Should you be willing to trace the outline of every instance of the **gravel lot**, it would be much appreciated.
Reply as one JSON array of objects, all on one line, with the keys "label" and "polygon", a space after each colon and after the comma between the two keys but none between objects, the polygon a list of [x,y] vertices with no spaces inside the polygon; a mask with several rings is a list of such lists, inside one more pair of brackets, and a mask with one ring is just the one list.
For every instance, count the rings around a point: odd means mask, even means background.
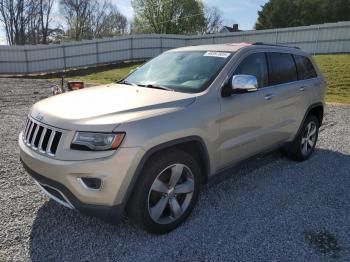
[{"label": "gravel lot", "polygon": [[0,201],[1,205],[0,222],[0,261],[22,261],[26,260],[41,261],[53,260],[68,261],[92,260],[105,261],[156,261],[160,260],[225,261],[350,261],[350,107],[342,106],[329,106],[319,139],[318,149],[310,160],[303,163],[298,163],[282,158],[277,152],[258,157],[228,172],[225,179],[217,179],[204,188],[197,207],[191,217],[181,228],[163,236],[150,235],[138,229],[126,219],[116,226],[110,225],[93,218],[86,217],[74,211],[64,208],[42,195],[32,180],[21,167],[18,155],[17,136],[23,126],[25,115],[32,104],[40,99],[49,95],[48,82],[44,80],[0,79]]}]

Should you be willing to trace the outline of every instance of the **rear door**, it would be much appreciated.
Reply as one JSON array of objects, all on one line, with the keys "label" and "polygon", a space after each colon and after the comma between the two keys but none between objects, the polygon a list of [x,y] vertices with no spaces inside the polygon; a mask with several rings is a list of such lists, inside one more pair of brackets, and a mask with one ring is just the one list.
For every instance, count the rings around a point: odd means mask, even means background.
[{"label": "rear door", "polygon": [[[319,99],[317,96],[317,90],[319,90],[319,86],[323,84],[324,83],[323,79],[318,77],[317,73],[312,63],[309,58],[310,57],[299,55],[294,55],[294,58],[297,66],[300,89],[304,94],[304,96],[310,98],[309,104],[312,104],[312,101],[316,100],[317,102]],[[304,116],[302,113],[300,116],[300,122],[301,122]],[[306,108],[308,105],[303,106]]]}]

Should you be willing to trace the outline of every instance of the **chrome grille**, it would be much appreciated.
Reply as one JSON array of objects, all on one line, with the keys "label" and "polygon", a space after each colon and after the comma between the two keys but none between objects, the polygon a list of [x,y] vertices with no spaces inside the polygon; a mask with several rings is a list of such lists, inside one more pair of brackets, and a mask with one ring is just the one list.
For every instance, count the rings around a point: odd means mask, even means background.
[{"label": "chrome grille", "polygon": [[23,132],[23,140],[26,145],[34,150],[47,155],[51,156],[55,156],[60,140],[62,136],[62,132],[49,126],[43,124],[32,120],[28,118],[25,128]]}]

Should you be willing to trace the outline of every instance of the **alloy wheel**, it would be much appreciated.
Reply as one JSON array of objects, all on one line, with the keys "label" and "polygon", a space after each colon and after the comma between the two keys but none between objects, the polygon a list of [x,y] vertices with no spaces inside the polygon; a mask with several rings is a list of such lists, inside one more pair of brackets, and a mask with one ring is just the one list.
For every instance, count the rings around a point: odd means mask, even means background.
[{"label": "alloy wheel", "polygon": [[301,140],[301,151],[304,156],[306,156],[310,154],[310,153],[313,149],[316,143],[317,135],[317,126],[315,122],[314,121],[310,121],[306,127],[304,131],[304,133]]},{"label": "alloy wheel", "polygon": [[178,163],[169,166],[159,173],[151,187],[148,196],[148,211],[153,221],[159,224],[168,224],[177,220],[188,208],[191,202],[193,195],[195,184],[193,174],[189,168],[185,165]]}]

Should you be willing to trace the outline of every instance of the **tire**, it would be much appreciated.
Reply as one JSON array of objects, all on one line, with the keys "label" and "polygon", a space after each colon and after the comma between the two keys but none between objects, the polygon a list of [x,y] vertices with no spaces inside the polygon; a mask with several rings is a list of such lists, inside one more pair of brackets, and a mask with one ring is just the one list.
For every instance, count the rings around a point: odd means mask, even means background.
[{"label": "tire", "polygon": [[197,163],[192,156],[185,152],[177,149],[157,154],[147,161],[141,175],[136,184],[132,195],[127,207],[127,212],[130,217],[138,226],[151,233],[160,234],[166,233],[176,228],[185,221],[193,209],[198,199],[200,188],[200,169]]},{"label": "tire", "polygon": [[317,142],[320,124],[318,119],[315,115],[311,115],[306,118],[303,124],[302,128],[301,128],[299,133],[291,143],[284,147],[282,152],[289,158],[298,161],[302,161],[306,160],[311,156],[314,151]]}]

